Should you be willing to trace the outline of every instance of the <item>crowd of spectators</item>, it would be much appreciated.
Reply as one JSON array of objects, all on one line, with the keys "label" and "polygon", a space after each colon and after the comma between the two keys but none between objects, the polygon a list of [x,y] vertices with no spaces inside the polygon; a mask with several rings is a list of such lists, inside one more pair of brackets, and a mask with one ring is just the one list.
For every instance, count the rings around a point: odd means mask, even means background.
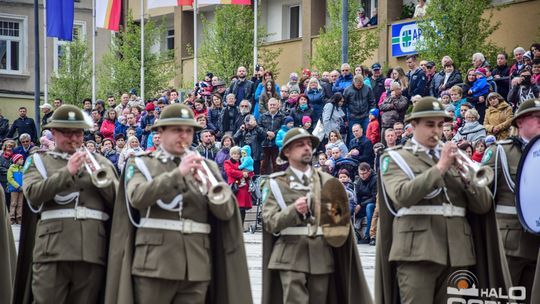
[{"label": "crowd of spectators", "polygon": [[[351,206],[360,241],[374,244],[377,216],[375,183],[378,158],[384,149],[405,144],[412,135],[412,127],[402,122],[417,100],[424,96],[432,96],[440,100],[446,112],[454,117],[454,121],[444,125],[441,141],[454,141],[476,161],[480,162],[485,148],[498,140],[504,140],[512,134],[511,121],[513,113],[524,100],[539,97],[540,75],[540,44],[533,44],[528,51],[520,47],[514,49],[512,62],[506,53],[498,54],[496,63],[491,65],[481,53],[472,54],[471,69],[460,73],[449,56],[438,59],[439,65],[431,58],[420,60],[413,54],[406,58],[407,71],[398,66],[384,70],[377,62],[370,68],[343,63],[338,71],[312,71],[306,68],[299,73],[290,73],[287,82],[281,85],[275,82],[273,73],[258,65],[253,76],[249,78],[246,68],[239,67],[229,83],[209,73],[182,101],[176,89],[164,90],[159,97],[143,101],[134,89],[121,95],[119,101],[112,95],[93,104],[90,99],[83,100],[82,107],[93,122],[93,127],[85,132],[85,145],[90,151],[102,154],[115,165],[119,173],[130,156],[159,148],[160,136],[150,128],[158,119],[163,108],[172,103],[183,103],[191,107],[202,130],[195,133],[192,147],[206,158],[216,161],[225,180],[234,185],[242,212],[252,207],[252,181],[254,176],[265,175],[284,169],[286,165],[277,157],[286,131],[293,127],[302,127],[320,138],[322,143],[317,147],[315,166],[339,178],[351,193]],[[28,110],[21,106],[18,117],[12,124],[0,114],[0,136],[3,141],[0,157],[0,184],[10,193],[9,186],[17,188],[16,178],[9,174],[10,168],[21,155],[23,162],[32,150],[54,150],[54,141],[50,131],[45,130],[38,136],[33,119],[26,116]],[[42,127],[62,103],[59,98],[52,103],[42,105]],[[16,213],[12,221],[17,222]]]}]

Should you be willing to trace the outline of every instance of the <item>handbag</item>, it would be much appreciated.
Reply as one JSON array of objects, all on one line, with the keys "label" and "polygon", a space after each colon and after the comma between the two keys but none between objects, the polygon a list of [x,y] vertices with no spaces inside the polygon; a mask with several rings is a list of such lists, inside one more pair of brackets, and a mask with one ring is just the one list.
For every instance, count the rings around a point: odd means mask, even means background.
[{"label": "handbag", "polygon": [[322,141],[325,135],[322,121],[322,117],[321,119],[319,119],[312,133],[313,135],[317,137]]},{"label": "handbag", "polygon": [[234,182],[230,184],[231,191],[235,194],[237,194],[239,188],[238,187],[238,183],[236,182]]}]

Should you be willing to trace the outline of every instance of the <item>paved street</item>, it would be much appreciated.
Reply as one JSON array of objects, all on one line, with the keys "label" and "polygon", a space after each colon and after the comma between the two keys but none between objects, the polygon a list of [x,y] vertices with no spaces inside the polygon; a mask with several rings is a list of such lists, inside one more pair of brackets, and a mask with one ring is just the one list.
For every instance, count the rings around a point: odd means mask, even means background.
[{"label": "paved street", "polygon": [[[262,233],[259,231],[253,234],[248,232],[244,233],[244,237],[250,275],[251,287],[253,294],[254,303],[260,303],[262,291]],[[374,285],[374,274],[375,252],[375,247],[367,245],[358,245],[358,249],[361,256],[361,259],[365,275],[373,295]],[[18,246],[20,228],[18,225],[11,226]],[[247,224],[250,218],[248,214],[248,219]]]}]

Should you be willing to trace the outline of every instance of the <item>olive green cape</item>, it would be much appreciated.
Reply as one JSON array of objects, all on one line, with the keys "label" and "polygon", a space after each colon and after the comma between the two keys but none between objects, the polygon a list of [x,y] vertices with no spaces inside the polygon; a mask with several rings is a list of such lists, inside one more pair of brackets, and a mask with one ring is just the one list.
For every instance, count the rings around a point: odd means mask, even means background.
[{"label": "olive green cape", "polygon": [[[335,271],[331,274],[329,288],[327,304],[349,304],[356,303],[369,304],[373,302],[363,271],[357,248],[353,230],[351,225],[349,236],[345,243],[342,247],[333,248]],[[263,223],[263,287],[262,304],[283,304],[283,298],[282,287],[279,275],[279,271],[268,269],[268,265],[273,248],[277,237],[266,231]],[[324,185],[329,178],[334,178],[329,175],[324,174],[320,174],[321,182]],[[315,169],[314,174],[319,172]]]},{"label": "olive green cape", "polygon": [[[208,288],[207,303],[240,304],[253,304],[250,283],[239,210],[236,208],[233,217],[227,221],[222,221],[209,214],[209,223],[211,227],[212,268],[212,279]],[[134,293],[131,272],[134,250],[134,242],[135,228],[131,223],[128,216],[128,211],[125,199],[125,172],[121,177],[118,189],[113,216],[111,236],[110,240],[105,299],[105,303],[116,304],[129,304],[134,303]],[[130,213],[138,217],[138,211],[130,207]],[[138,222],[140,218],[134,218]]]},{"label": "olive green cape", "polygon": [[[471,212],[467,213],[467,218],[470,225],[475,245],[476,259],[476,265],[472,266],[470,271],[474,273],[479,280],[479,284],[478,288],[500,288],[507,291],[512,285],[509,270],[507,265],[495,215],[494,207],[487,214],[479,215]],[[382,194],[381,177],[379,171],[378,182],[377,203],[379,210],[379,220],[377,234],[375,285],[375,303],[380,304],[401,304],[396,274],[396,266],[394,262],[389,262],[389,256],[393,238],[392,229],[394,216],[390,212]],[[393,203],[388,197],[388,203],[393,207]]]},{"label": "olive green cape", "polygon": [[2,258],[0,260],[0,303],[8,303],[11,301],[12,291],[15,273],[16,259],[16,255],[15,244],[11,227],[10,219],[6,209],[4,206],[6,206],[4,191],[2,187],[0,187],[0,248],[3,248]]}]

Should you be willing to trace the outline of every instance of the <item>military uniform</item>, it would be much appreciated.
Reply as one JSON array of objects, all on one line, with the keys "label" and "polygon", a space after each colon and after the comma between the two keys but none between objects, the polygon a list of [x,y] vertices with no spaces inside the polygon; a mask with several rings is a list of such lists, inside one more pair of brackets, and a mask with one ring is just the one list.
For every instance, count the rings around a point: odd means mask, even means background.
[{"label": "military uniform", "polygon": [[[115,186],[116,178],[114,167],[105,157],[95,154],[96,161],[105,169],[111,184],[99,189],[93,182],[89,173],[83,168],[73,176],[68,172],[67,165],[70,155],[57,149],[54,151],[34,154],[27,159],[24,169],[24,183],[23,190],[30,208],[40,216],[36,229],[32,269],[32,291],[35,303],[97,303],[103,289],[108,243],[108,234],[105,224],[115,199]],[[48,128],[81,128],[86,127],[82,122],[77,126],[77,121],[83,120],[81,110],[71,105],[63,105],[54,114]]]},{"label": "military uniform", "polygon": [[[490,193],[487,187],[478,187],[471,183],[467,184],[462,181],[460,173],[452,167],[443,175],[436,166],[440,155],[439,151],[422,146],[414,138],[401,147],[387,149],[381,158],[380,174],[379,205],[381,214],[377,248],[378,267],[376,276],[385,282],[378,281],[376,288],[376,302],[381,303],[405,303],[446,303],[446,289],[448,277],[457,270],[466,270],[477,263],[479,249],[471,227],[474,223],[470,221],[468,213],[485,214],[491,210],[492,204]],[[444,112],[440,103],[430,97],[420,100],[408,120],[430,117],[441,117],[451,120]],[[387,295],[392,292],[391,282],[394,276],[398,279],[394,283],[399,289],[399,295]],[[389,262],[393,271],[381,272],[380,266]]]},{"label": "military uniform", "polygon": [[[0,261],[0,290],[3,290],[0,294],[0,303],[10,303],[12,295],[12,291],[15,272],[16,261],[17,257],[15,248],[15,244],[9,219],[9,215],[6,211],[6,208],[2,207],[0,209],[0,248],[2,248],[2,258]],[[3,187],[0,187],[0,205],[4,206],[5,202],[5,199]]]},{"label": "military uniform", "polygon": [[[263,190],[264,200],[262,215],[265,233],[263,244],[263,266],[264,270],[263,303],[349,303],[353,302],[368,303],[372,302],[361,268],[352,232],[348,235],[346,245],[342,246],[341,255],[346,249],[348,258],[338,259],[338,249],[331,247],[323,235],[323,231],[319,225],[322,191],[324,185],[334,177],[310,167],[305,173],[290,167],[286,171],[275,173],[269,176],[268,186]],[[293,141],[302,138],[311,138],[313,147],[318,147],[318,140],[303,129],[295,128],[287,133],[284,140],[284,148]],[[310,215],[304,216],[295,210],[294,201],[303,196],[311,196]],[[335,198],[343,196],[348,205],[347,197],[343,188],[338,186],[333,194]],[[348,281],[355,282],[354,291],[346,290]],[[353,274],[348,278],[344,274],[345,267]],[[286,158],[280,151],[280,159]],[[342,286],[335,286],[336,282],[340,282]]]},{"label": "military uniform", "polygon": [[[129,160],[122,178],[120,193],[125,193],[125,201],[119,202],[117,208],[122,208],[113,221],[113,235],[111,247],[110,261],[114,261],[115,265],[110,265],[108,277],[106,302],[111,303],[203,303],[217,300],[209,297],[210,293],[218,294],[216,286],[211,286],[211,281],[219,282],[221,288],[226,288],[227,284],[245,284],[239,292],[235,291],[221,298],[221,303],[251,303],[251,295],[248,280],[247,269],[237,206],[234,195],[225,196],[221,201],[212,200],[199,191],[197,183],[192,175],[182,176],[177,167],[185,155],[173,156],[161,147],[156,152],[137,156]],[[175,104],[163,109],[160,120],[152,128],[174,125],[185,125],[199,128],[194,121],[192,112],[185,105]],[[221,277],[217,277],[216,270],[228,272],[219,275],[231,275],[232,269],[223,266],[221,256],[234,253],[238,274],[237,281],[231,280],[227,283],[220,281]],[[212,161],[206,161],[214,176],[221,180],[218,168]],[[131,220],[129,229],[122,228],[121,224],[128,222],[128,216]],[[133,283],[131,294],[131,287],[124,287],[124,282],[131,282],[131,278]],[[130,254],[133,247],[133,257],[126,258],[126,254]],[[127,270],[128,278],[122,276]],[[219,225],[214,222],[228,223]]]},{"label": "military uniform", "polygon": [[[526,142],[522,138],[516,137],[512,137],[507,140],[500,141],[486,150],[482,163],[494,169],[495,175],[494,181],[490,186],[493,190],[496,207],[497,220],[505,250],[508,264],[514,286],[525,286],[528,294],[527,299],[530,300],[530,295],[534,278],[538,254],[540,246],[540,236],[531,234],[524,229],[519,220],[517,213],[515,199],[517,168],[523,152],[526,146]],[[515,127],[515,122],[517,118],[522,116],[526,107],[535,104],[530,101],[523,104],[517,112],[512,122]],[[534,111],[540,111],[540,102],[536,110]]]}]

